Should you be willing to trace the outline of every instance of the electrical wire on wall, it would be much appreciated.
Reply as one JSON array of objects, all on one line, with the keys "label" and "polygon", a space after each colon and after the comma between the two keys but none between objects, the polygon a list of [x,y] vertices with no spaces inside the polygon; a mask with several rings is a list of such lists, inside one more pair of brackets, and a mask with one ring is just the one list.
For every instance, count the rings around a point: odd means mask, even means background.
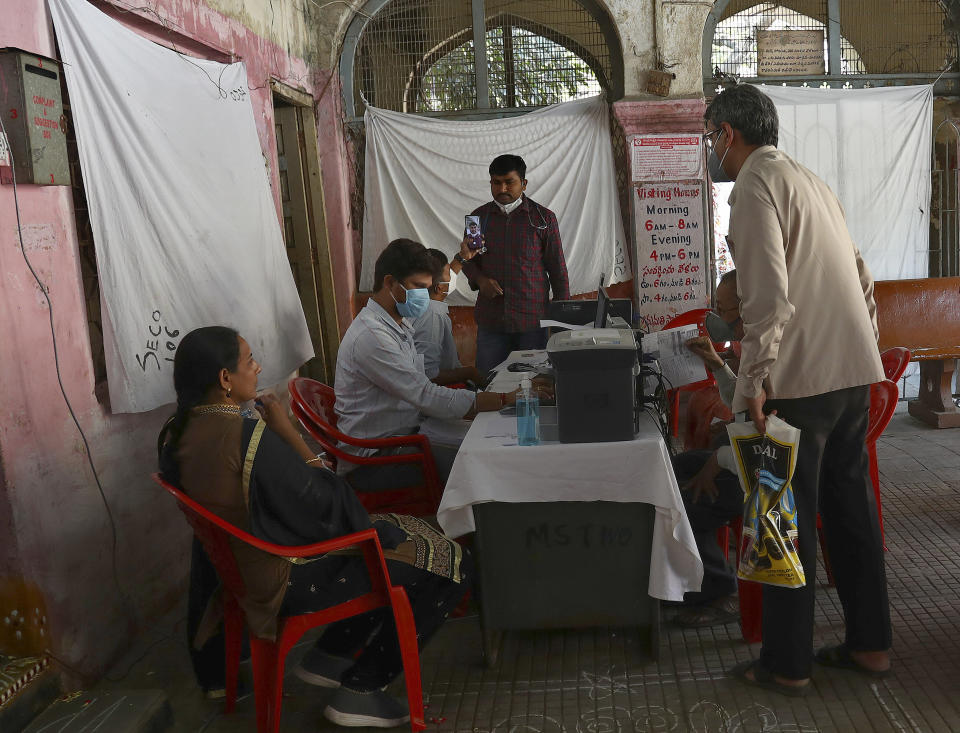
[{"label": "electrical wire on wall", "polygon": [[[120,582],[117,562],[118,536],[116,523],[93,460],[88,440],[81,426],[63,385],[54,321],[53,308],[48,288],[41,280],[30,260],[24,245],[16,176],[14,155],[8,143],[6,147],[10,163],[17,228],[20,252],[29,271],[44,297],[48,308],[49,324],[52,342],[56,376],[62,398],[83,442],[86,458],[108,517],[111,533],[112,550],[111,554],[113,578],[117,591],[131,619],[136,620],[135,610],[131,600]],[[0,120],[0,133],[5,141],[10,141],[1,117]],[[50,657],[60,662],[51,652]]]}]

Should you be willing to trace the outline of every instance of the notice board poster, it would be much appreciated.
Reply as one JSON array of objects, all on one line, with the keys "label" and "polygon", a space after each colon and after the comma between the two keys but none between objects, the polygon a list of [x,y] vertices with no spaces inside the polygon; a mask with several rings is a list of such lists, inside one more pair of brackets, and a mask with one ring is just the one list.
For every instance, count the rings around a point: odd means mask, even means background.
[{"label": "notice board poster", "polygon": [[651,134],[631,136],[630,141],[632,181],[663,181],[704,178],[703,163],[702,136],[691,132],[664,135]]},{"label": "notice board poster", "polygon": [[649,331],[660,330],[667,321],[676,315],[693,309],[709,307],[709,263],[705,256],[704,183],[701,179],[675,182],[638,184],[634,190],[635,229],[637,244],[637,270],[638,314]]},{"label": "notice board poster", "polygon": [[809,75],[821,75],[825,73],[825,43],[823,30],[783,31],[767,31],[757,30],[758,76]]}]

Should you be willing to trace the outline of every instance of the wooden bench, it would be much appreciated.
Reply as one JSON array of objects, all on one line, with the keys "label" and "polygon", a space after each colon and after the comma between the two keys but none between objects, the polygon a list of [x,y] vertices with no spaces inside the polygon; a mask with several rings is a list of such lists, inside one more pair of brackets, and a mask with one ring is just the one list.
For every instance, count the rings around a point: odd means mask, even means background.
[{"label": "wooden bench", "polygon": [[960,277],[946,277],[891,281],[876,281],[874,293],[878,311],[879,347],[881,351],[894,346],[908,347],[912,353],[912,359],[920,363],[920,386],[918,399],[909,401],[908,408],[911,415],[938,428],[960,427],[960,413],[953,401],[952,388],[955,360],[960,359]]}]

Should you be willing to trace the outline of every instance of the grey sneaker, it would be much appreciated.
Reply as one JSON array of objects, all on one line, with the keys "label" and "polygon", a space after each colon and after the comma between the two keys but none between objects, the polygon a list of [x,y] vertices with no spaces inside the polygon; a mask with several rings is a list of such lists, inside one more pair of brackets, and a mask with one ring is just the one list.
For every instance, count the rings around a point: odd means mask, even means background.
[{"label": "grey sneaker", "polygon": [[353,727],[395,727],[409,722],[409,710],[405,701],[396,700],[382,690],[376,690],[369,692],[362,692],[340,687],[334,694],[328,706],[322,711],[326,718],[337,725]]},{"label": "grey sneaker", "polygon": [[342,674],[353,665],[353,660],[328,654],[315,647],[308,651],[294,671],[295,675],[302,680],[313,685],[329,688],[340,688]]}]

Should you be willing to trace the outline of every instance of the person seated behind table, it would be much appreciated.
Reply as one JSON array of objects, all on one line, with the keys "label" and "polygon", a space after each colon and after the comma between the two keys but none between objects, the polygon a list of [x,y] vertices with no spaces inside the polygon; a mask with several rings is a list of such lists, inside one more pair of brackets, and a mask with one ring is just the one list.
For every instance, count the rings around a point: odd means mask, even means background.
[{"label": "person seated behind table", "polygon": [[429,292],[430,299],[427,312],[412,322],[417,353],[423,354],[425,375],[436,384],[444,385],[470,381],[478,385],[484,377],[475,367],[465,367],[461,365],[454,340],[448,305],[444,302],[452,286],[451,267],[444,253],[436,249],[428,249],[427,253],[432,257],[437,268]]},{"label": "person seated behind table", "polygon": [[[703,565],[704,573],[700,591],[685,593],[684,606],[675,620],[678,624],[685,627],[700,627],[737,621],[739,614],[736,579],[717,541],[717,530],[743,514],[743,493],[737,475],[721,466],[718,452],[731,450],[728,446],[715,451],[703,450],[689,451],[676,455],[672,460],[674,471],[682,488],[681,494]],[[721,398],[728,407],[732,402],[737,376],[730,365],[716,353],[709,336],[700,336],[687,342],[687,346],[699,356],[714,375]],[[729,327],[729,340],[739,340],[744,335],[740,313],[740,300],[737,294],[736,271],[732,270],[722,276],[716,290],[716,313]]]},{"label": "person seated behind table", "polygon": [[[272,395],[263,396],[257,408],[263,420],[244,418],[240,404],[255,399],[260,368],[247,342],[232,329],[216,326],[193,330],[180,341],[173,365],[178,409],[161,432],[161,467],[164,477],[215,514],[267,542],[284,545],[304,545],[375,527],[385,554],[392,583],[403,585],[408,595],[421,645],[427,641],[466,592],[472,577],[472,561],[468,552],[414,517],[368,515],[347,483],[319,463],[287,416],[285,406]],[[305,682],[337,689],[323,715],[338,725],[391,727],[409,720],[407,706],[381,690],[403,670],[392,613],[386,608],[330,624],[296,671]],[[341,603],[370,590],[365,564],[361,555],[330,555],[299,565],[232,540],[233,549],[246,590],[240,601],[251,635],[275,640],[278,616],[303,614]],[[428,571],[424,566],[422,547],[433,560]]]},{"label": "person seated behind table", "polygon": [[[477,392],[440,386],[430,381],[424,372],[423,356],[417,353],[410,319],[415,320],[427,311],[435,265],[423,245],[408,239],[397,239],[388,245],[376,260],[374,277],[376,290],[346,331],[338,352],[335,378],[336,410],[340,432],[359,438],[374,438],[411,434],[419,432],[422,416],[441,418],[470,418],[478,411],[489,411],[515,404],[516,393]],[[415,464],[357,465],[341,460],[337,469],[358,491],[374,491],[408,486],[421,480],[420,468]],[[459,446],[432,442],[431,447],[440,480],[445,482]],[[416,451],[412,446],[375,450],[340,443],[342,450],[358,455],[384,455]]]}]

